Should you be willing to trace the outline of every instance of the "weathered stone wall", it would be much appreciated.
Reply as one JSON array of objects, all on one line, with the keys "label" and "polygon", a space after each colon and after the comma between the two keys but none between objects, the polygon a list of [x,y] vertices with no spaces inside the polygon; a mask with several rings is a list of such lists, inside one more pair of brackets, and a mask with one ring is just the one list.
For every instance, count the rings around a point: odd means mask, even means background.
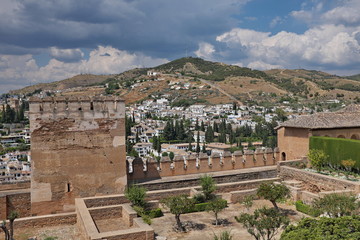
[{"label": "weathered stone wall", "polygon": [[[251,168],[247,169],[228,172],[208,174],[213,176],[213,178],[218,184],[225,183],[237,182],[251,180],[259,179],[272,178],[276,177],[277,173],[276,166],[271,166],[264,168]],[[143,186],[149,190],[149,191],[154,190],[170,189],[175,188],[193,187],[199,185],[199,175],[192,176],[187,176],[182,179],[157,180],[149,182],[139,183],[139,185]]]},{"label": "weathered stone wall", "polygon": [[9,215],[12,211],[16,211],[19,215],[21,217],[26,217],[31,216],[31,210],[30,193],[30,189],[21,189],[23,190],[18,190],[4,191],[0,192],[0,220],[5,220]]},{"label": "weathered stone wall", "polygon": [[83,197],[118,193],[122,192],[127,183],[125,155],[125,107],[123,101],[113,98],[57,98],[43,99],[34,98],[30,99],[30,110],[29,114],[32,142],[31,146],[32,164],[31,192],[32,214],[36,215],[71,211],[75,209],[74,201],[75,197]]},{"label": "weathered stone wall", "polygon": [[[253,168],[256,167],[271,166],[276,165],[280,157],[278,152],[271,149],[261,150],[254,151],[247,151],[244,153],[238,151],[233,154],[226,152],[221,156],[217,153],[209,157],[205,154],[201,154],[198,156],[192,155],[184,159],[180,158],[176,159],[172,162],[168,161],[160,162],[160,164],[155,162],[146,162],[146,169],[144,172],[144,162],[140,160],[133,161],[129,167],[130,163],[128,163],[128,180],[130,181],[139,182],[166,177],[173,176],[187,175],[191,174],[208,173],[233,170]],[[133,171],[130,171],[131,167]]]},{"label": "weathered stone wall", "polygon": [[311,187],[314,192],[333,191],[340,190],[351,190],[356,193],[360,193],[360,183],[356,182],[349,181],[328,176],[316,173],[305,171],[301,169],[298,169],[286,166],[279,166],[279,177],[283,179],[288,179],[292,180],[294,179],[303,182],[303,186]]}]

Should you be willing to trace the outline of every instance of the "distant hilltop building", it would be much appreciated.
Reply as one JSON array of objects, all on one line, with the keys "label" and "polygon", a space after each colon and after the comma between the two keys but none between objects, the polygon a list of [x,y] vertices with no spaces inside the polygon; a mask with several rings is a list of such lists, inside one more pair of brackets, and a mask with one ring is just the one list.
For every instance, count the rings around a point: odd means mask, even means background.
[{"label": "distant hilltop building", "polygon": [[31,150],[33,166],[31,180],[31,210],[33,215],[37,215],[68,211],[74,211],[75,198],[119,193],[123,192],[124,188],[127,184],[126,167],[125,132],[125,106],[122,100],[111,97],[96,97],[92,98],[80,97],[73,97],[37,98],[30,98],[30,109],[29,114],[32,137]]},{"label": "distant hilltop building", "polygon": [[309,140],[311,136],[318,136],[353,139],[360,140],[360,106],[356,105],[351,105],[337,112],[327,113],[318,113],[311,115],[303,115],[285,122],[277,127],[278,142],[278,146],[281,152],[281,160],[296,159],[306,156],[309,150]]}]

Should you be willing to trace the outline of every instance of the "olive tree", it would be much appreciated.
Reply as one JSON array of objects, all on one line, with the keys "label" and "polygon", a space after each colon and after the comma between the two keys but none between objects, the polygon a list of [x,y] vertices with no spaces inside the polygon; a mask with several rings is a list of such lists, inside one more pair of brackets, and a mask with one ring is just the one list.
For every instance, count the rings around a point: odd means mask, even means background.
[{"label": "olive tree", "polygon": [[290,196],[290,192],[289,188],[282,184],[266,183],[262,183],[259,187],[257,191],[258,196],[270,201],[273,205],[276,210],[278,210],[279,209],[276,202],[287,198]]},{"label": "olive tree", "polygon": [[218,225],[218,213],[225,209],[227,206],[227,201],[223,199],[219,198],[217,198],[209,202],[206,208],[207,211],[212,212],[214,213],[215,217],[215,225]]},{"label": "olive tree", "polygon": [[256,240],[272,240],[280,229],[285,229],[289,223],[289,219],[285,216],[283,216],[280,212],[273,208],[268,208],[265,207],[255,210],[253,215],[246,213],[244,213],[237,217],[235,217],[236,221],[243,224],[243,226],[247,229],[248,233],[252,235]]},{"label": "olive tree", "polygon": [[180,219],[180,215],[183,214],[190,212],[194,207],[194,203],[192,199],[189,198],[185,195],[176,195],[178,196],[173,196],[166,198],[161,201],[165,206],[169,208],[170,212],[175,215],[175,218],[177,226],[179,230],[184,232],[185,230],[184,226],[182,224]]},{"label": "olive tree", "polygon": [[128,188],[127,188],[125,192],[125,196],[134,206],[145,207],[146,203],[145,199],[146,195],[146,190],[144,187],[140,187],[135,185],[133,185]]}]

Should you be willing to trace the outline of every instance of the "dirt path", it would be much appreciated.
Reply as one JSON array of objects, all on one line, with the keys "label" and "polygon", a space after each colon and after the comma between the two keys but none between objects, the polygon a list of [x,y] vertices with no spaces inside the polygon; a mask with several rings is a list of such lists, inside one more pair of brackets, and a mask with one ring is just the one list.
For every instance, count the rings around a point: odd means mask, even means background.
[{"label": "dirt path", "polygon": [[[217,85],[209,81],[203,79],[199,79],[201,82],[210,86],[213,88],[217,89],[217,90],[231,99],[239,105],[243,105],[243,103],[236,98],[230,94],[228,93],[220,87]],[[250,98],[250,95],[249,96]]]}]

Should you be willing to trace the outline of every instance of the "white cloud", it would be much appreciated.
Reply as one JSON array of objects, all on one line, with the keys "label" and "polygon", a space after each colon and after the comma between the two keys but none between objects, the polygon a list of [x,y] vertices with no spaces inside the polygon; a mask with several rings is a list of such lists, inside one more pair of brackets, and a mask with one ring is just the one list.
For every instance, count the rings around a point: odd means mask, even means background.
[{"label": "white cloud", "polygon": [[224,43],[229,47],[228,51],[239,51],[239,56],[245,54],[245,58],[242,62],[250,67],[264,69],[275,67],[295,68],[299,66],[312,68],[320,66],[328,69],[345,67],[360,64],[360,43],[357,39],[360,33],[360,27],[346,27],[342,25],[322,25],[310,29],[302,34],[298,34],[284,31],[278,33],[274,35],[270,35],[270,33],[260,32],[244,29],[234,29],[217,37],[217,41]]},{"label": "white cloud", "polygon": [[51,57],[56,59],[57,60],[65,62],[75,62],[80,60],[84,57],[84,53],[79,49],[60,49],[55,47],[51,47],[49,51],[50,51],[50,55]]},{"label": "white cloud", "polygon": [[270,64],[260,61],[253,61],[255,62],[251,62],[246,66],[249,68],[261,70],[262,70],[279,69],[283,67],[279,65],[274,65]]},{"label": "white cloud", "polygon": [[[88,60],[82,60],[78,62],[63,62],[56,59],[51,59],[48,64],[42,67],[39,67],[31,55],[0,55],[0,92],[5,92],[12,89],[22,87],[26,85],[43,82],[47,82],[65,79],[80,73],[105,74],[114,74],[123,72],[123,71],[138,67],[149,67],[158,65],[167,62],[168,59],[154,58],[138,53],[131,53],[108,46],[106,47],[100,46],[97,48],[90,52],[90,56]],[[77,52],[76,48],[74,51]]]},{"label": "white cloud", "polygon": [[[304,5],[303,9],[298,11],[294,11],[290,13],[291,16],[297,19],[305,22],[313,26],[316,24],[334,24],[336,25],[341,24],[347,26],[354,26],[360,24],[360,17],[359,13],[360,5],[360,0],[342,0],[335,3],[331,1],[320,1],[318,0],[314,6],[309,9],[304,8],[308,5]],[[335,8],[332,4],[336,4]]]},{"label": "white cloud", "polygon": [[215,49],[213,45],[209,43],[204,42],[200,42],[202,43],[199,43],[199,48],[198,50],[194,52],[196,56],[201,58],[208,59],[212,59],[213,55],[213,54],[215,51]]}]

